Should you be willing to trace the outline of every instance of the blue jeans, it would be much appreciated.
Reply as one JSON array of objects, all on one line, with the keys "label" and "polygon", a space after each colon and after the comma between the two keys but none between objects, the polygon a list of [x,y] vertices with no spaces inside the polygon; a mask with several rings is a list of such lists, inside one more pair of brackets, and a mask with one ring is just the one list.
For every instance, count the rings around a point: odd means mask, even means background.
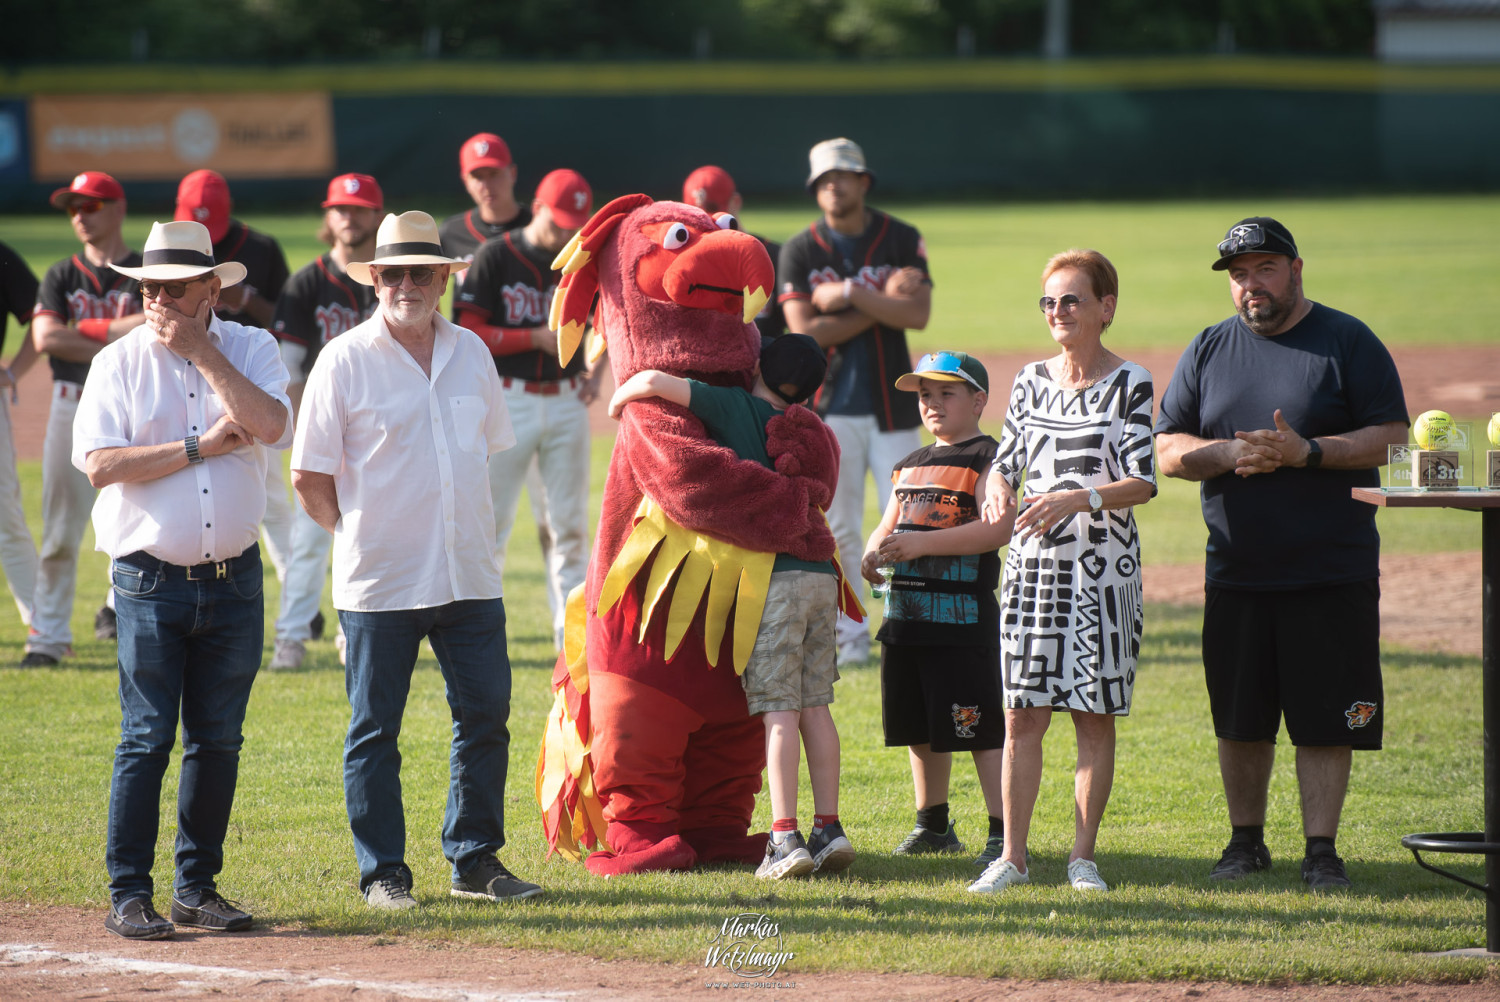
[{"label": "blue jeans", "polygon": [[450,783],[442,833],[442,847],[456,877],[465,873],[481,858],[504,845],[504,795],[508,763],[511,672],[507,654],[503,600],[497,599],[459,601],[433,608],[376,612],[338,612],[347,641],[346,687],[351,708],[344,767],[346,801],[363,891],[377,878],[397,876],[410,886],[413,877],[404,859],[406,835],[400,779],[401,756],[397,744],[420,641],[429,638],[442,672],[453,722],[450,755]]},{"label": "blue jeans", "polygon": [[139,553],[116,559],[111,566],[117,613],[119,682],[122,725],[111,784],[106,856],[112,902],[153,892],[152,869],[158,833],[161,784],[175,740],[180,708],[183,750],[179,783],[174,895],[192,901],[200,890],[213,889],[223,861],[222,848],[235,791],[245,711],[262,655],[263,633],[262,570],[258,545],[251,545],[219,579],[201,565],[191,571],[204,580],[188,580],[186,570]]}]

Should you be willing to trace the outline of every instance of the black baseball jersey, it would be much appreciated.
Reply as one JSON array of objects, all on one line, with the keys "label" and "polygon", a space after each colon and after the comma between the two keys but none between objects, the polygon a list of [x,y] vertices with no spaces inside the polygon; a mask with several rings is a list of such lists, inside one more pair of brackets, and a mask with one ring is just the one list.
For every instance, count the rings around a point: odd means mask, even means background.
[{"label": "black baseball jersey", "polygon": [[[529,205],[519,205],[517,215],[503,223],[489,223],[483,220],[477,207],[449,217],[440,225],[440,241],[445,255],[462,260],[464,265],[455,266],[456,270],[464,268],[473,260],[480,246],[512,229],[526,226],[533,218]],[[456,275],[454,283],[454,302],[458,299],[462,284]]]},{"label": "black baseball jersey", "polygon": [[[272,237],[254,230],[237,221],[232,221],[223,239],[212,246],[216,262],[223,263],[233,261],[243,264],[248,269],[244,284],[272,303],[276,302],[289,276],[289,270],[284,253],[278,242]],[[219,318],[248,326],[260,325],[244,312],[232,312],[221,306],[218,311]]]},{"label": "black baseball jersey", "polygon": [[[755,318],[755,323],[762,337],[776,337],[786,332],[786,327],[783,310],[780,300],[773,289],[771,297]],[[778,261],[782,245],[761,236],[752,234],[765,248],[774,267]]]},{"label": "black baseball jersey", "polygon": [[38,283],[36,278],[24,260],[10,246],[0,243],[0,351],[3,351],[8,316],[14,316],[23,329],[30,319],[36,303]]},{"label": "black baseball jersey", "polygon": [[300,270],[285,283],[277,302],[272,332],[276,338],[305,346],[307,350],[302,373],[292,373],[294,383],[306,379],[323,345],[372,316],[378,304],[374,287],[356,282],[326,253]]},{"label": "black baseball jersey", "polygon": [[[870,208],[870,224],[860,236],[849,238],[832,232],[823,217],[787,241],[781,249],[777,271],[780,304],[795,299],[810,300],[813,288],[826,282],[841,282],[847,278],[874,291],[882,291],[891,274],[902,267],[916,267],[930,278],[924,242],[915,228],[882,212]],[[825,413],[874,415],[883,431],[919,426],[917,394],[894,390],[894,381],[912,368],[905,331],[877,324],[832,350],[828,376],[817,397],[818,410]]]},{"label": "black baseball jersey", "polygon": [[[501,328],[533,328],[547,324],[556,281],[551,264],[556,255],[535,246],[526,240],[523,229],[513,229],[481,246],[475,257],[454,308],[456,317],[460,309],[476,313],[484,323]],[[584,368],[583,351],[576,352],[566,366],[561,366],[555,356],[540,350],[529,350],[513,354],[493,356],[500,375],[532,381],[549,381],[563,379],[581,372]]]},{"label": "black baseball jersey", "polygon": [[[51,316],[69,325],[88,319],[113,319],[143,312],[138,282],[116,271],[110,266],[95,267],[81,254],[75,254],[50,267],[42,280],[33,317]],[[48,356],[54,379],[84,384],[90,368],[90,363],[68,361]],[[139,252],[132,251],[114,263],[138,269],[142,262]]]}]

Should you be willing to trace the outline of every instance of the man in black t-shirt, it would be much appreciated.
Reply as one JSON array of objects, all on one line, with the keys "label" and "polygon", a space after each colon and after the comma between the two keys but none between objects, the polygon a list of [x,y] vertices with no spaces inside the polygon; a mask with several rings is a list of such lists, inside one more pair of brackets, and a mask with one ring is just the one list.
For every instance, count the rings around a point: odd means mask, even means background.
[{"label": "man in black t-shirt", "polygon": [[1160,468],[1166,475],[1202,483],[1202,505],[1209,532],[1202,652],[1232,835],[1210,878],[1231,881],[1272,866],[1263,829],[1276,737],[1283,716],[1296,754],[1306,848],[1301,876],[1313,890],[1350,885],[1334,845],[1355,749],[1380,749],[1385,712],[1379,654],[1379,546],[1374,507],[1351,498],[1352,487],[1377,487],[1389,445],[1406,442],[1407,414],[1399,376],[1387,350],[1363,322],[1303,297],[1302,260],[1288,228],[1267,216],[1237,222],[1219,245],[1214,270],[1227,271],[1237,315],[1201,332],[1185,350],[1164,396],[1155,429]]},{"label": "man in black t-shirt", "polygon": [[[840,478],[829,516],[848,580],[857,580],[864,539],[863,523],[866,474],[873,475],[882,511],[889,500],[891,471],[896,462],[920,446],[918,409],[912,395],[894,392],[895,377],[912,369],[905,329],[925,329],[930,314],[931,286],[924,243],[916,228],[866,205],[865,196],[875,181],[859,146],[846,138],[823,141],[812,148],[807,186],[823,212],[819,219],[783,244],[777,265],[779,296],[789,331],[809,334],[831,353],[828,377],[815,402],[837,437],[841,448]],[[840,618],[839,662],[860,664],[870,656],[869,626]]]},{"label": "man in black t-shirt", "polygon": [[[724,213],[738,218],[743,207],[743,198],[737,190],[731,174],[719,166],[706,165],[695,170],[684,180],[682,199],[684,203],[695,206],[714,216]],[[755,321],[762,337],[775,338],[787,331],[785,317],[779,300],[774,295],[756,316]],[[773,264],[778,260],[782,244],[751,233],[764,246]]]},{"label": "man in black t-shirt", "polygon": [[[71,464],[73,420],[92,358],[110,341],[120,338],[145,321],[136,281],[113,270],[111,265],[140,266],[140,255],[127,247],[121,232],[127,206],[122,186],[104,172],[85,171],[51,195],[51,205],[66,212],[83,250],[53,265],[44,276],[33,315],[32,334],[37,349],[48,354],[54,382],[43,456],[43,536],[32,619],[22,667],[50,666],[71,653],[71,621],[80,545],[96,493],[87,476]],[[114,639],[115,625],[111,591],[94,620],[98,639]]]},{"label": "man in black t-shirt", "polygon": [[[276,301],[290,273],[281,245],[273,237],[252,229],[231,216],[232,200],[226,179],[216,171],[203,169],[186,174],[178,186],[175,220],[200,222],[209,231],[214,258],[219,263],[234,261],[246,267],[246,279],[221,290],[215,310],[221,319],[269,330],[272,325]],[[284,589],[291,548],[293,506],[284,481],[281,454],[273,450],[267,454],[266,509],[262,524],[266,552]]]},{"label": "man in black t-shirt", "polygon": [[18,383],[35,362],[38,356],[28,328],[37,296],[38,282],[28,265],[12,248],[0,242],[0,355],[3,351],[8,316],[14,316],[21,328],[20,342],[9,366],[0,365],[0,563],[23,624],[30,626],[38,565],[37,551],[25,519],[19,482],[10,411]]},{"label": "man in black t-shirt", "polygon": [[551,270],[552,261],[592,213],[592,191],[584,178],[573,170],[556,170],[543,177],[531,206],[532,222],[481,245],[454,306],[456,323],[477,333],[490,349],[499,371],[517,446],[490,457],[489,471],[496,522],[496,541],[502,564],[529,466],[535,461],[542,477],[552,540],[547,566],[555,645],[561,650],[564,608],[569,591],[584,580],[588,559],[589,436],[587,406],[595,397],[603,365],[585,372],[584,352],[575,352],[568,363],[559,363],[557,336],[547,325],[557,274]]},{"label": "man in black t-shirt", "polygon": [[[354,281],[345,271],[350,262],[372,260],[383,206],[383,193],[375,178],[360,174],[345,174],[331,180],[323,203],[324,217],[319,236],[331,249],[293,275],[280,292],[271,329],[281,346],[282,357],[290,376],[288,391],[295,421],[308,375],[323,345],[369,318],[378,306],[374,287]],[[318,630],[322,592],[327,573],[332,538],[298,506],[293,507],[290,557],[276,627],[275,648],[269,669],[299,668],[305,656],[305,646]]]}]

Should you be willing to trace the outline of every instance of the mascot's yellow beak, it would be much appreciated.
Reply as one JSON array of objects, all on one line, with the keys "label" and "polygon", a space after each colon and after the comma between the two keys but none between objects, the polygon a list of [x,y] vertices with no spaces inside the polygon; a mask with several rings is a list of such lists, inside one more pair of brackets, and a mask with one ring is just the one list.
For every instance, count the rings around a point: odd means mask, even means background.
[{"label": "mascot's yellow beak", "polygon": [[662,288],[673,303],[689,308],[710,309],[742,316],[745,323],[751,322],[768,300],[775,281],[774,266],[760,241],[746,233],[734,230],[718,230],[703,235],[674,258],[662,275]]}]

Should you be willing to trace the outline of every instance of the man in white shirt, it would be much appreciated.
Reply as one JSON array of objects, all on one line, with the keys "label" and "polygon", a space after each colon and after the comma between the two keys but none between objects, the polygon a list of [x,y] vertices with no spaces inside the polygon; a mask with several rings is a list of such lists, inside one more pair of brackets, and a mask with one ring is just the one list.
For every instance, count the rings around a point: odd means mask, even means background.
[{"label": "man in white shirt", "polygon": [[[286,449],[292,436],[285,368],[269,332],[219,319],[213,312],[222,288],[242,281],[246,269],[236,261],[216,265],[208,232],[199,222],[155,223],[138,267],[114,266],[139,283],[146,321],[97,353],[74,420],[72,461],[101,492],[92,512],[98,550],[109,553],[116,601],[122,728],[112,778],[106,849],[112,903],[106,929],[129,939],[159,939],[174,933],[174,923],[211,931],[248,929],[253,917],[215,889],[236,782],[245,708],[261,658],[264,626],[259,528],[265,507],[266,449]],[[183,748],[178,794],[176,870],[170,922],[153,911],[151,870],[158,833],[160,791],[181,712]]]},{"label": "man in white shirt", "polygon": [[346,801],[365,900],[374,908],[414,908],[411,871],[405,861],[405,826],[397,742],[420,642],[429,638],[444,678],[453,720],[449,794],[442,833],[443,853],[452,865],[452,896],[493,900],[529,898],[542,888],[512,876],[495,855],[503,845],[511,677],[487,463],[489,456],[516,444],[496,369],[480,337],[449,322],[436,311],[454,260],[442,254],[437,225],[425,212],[388,215],[378,229],[374,259],[347,265],[350,277],[377,290],[377,314],[324,346],[306,382],[292,456],[293,486],[306,513],[334,535],[333,598],[347,639],[346,683],[352,710],[345,750]]}]

